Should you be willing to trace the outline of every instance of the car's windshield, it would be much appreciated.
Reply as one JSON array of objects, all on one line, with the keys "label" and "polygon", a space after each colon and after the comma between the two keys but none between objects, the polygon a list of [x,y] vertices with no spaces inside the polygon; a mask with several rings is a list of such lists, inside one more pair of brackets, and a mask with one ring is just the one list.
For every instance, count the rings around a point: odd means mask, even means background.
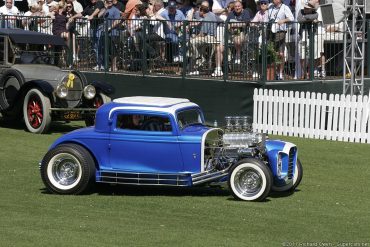
[{"label": "car's windshield", "polygon": [[184,110],[177,113],[177,119],[180,129],[182,129],[190,125],[199,124],[203,124],[203,120],[200,111],[197,109],[187,109],[189,110]]},{"label": "car's windshield", "polygon": [[14,64],[41,64],[58,65],[59,60],[61,60],[62,52],[62,47],[58,47],[43,45],[20,44],[17,44],[13,46],[12,51],[14,55]]}]

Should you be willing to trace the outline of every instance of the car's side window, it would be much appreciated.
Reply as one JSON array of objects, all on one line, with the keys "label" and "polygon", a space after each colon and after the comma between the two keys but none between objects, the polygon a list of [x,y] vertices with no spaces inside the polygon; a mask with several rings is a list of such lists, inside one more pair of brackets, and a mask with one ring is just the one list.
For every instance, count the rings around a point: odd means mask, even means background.
[{"label": "car's side window", "polygon": [[121,114],[117,115],[116,128],[121,129],[130,130],[153,131],[165,132],[172,131],[172,128],[171,123],[169,118],[165,116],[152,115],[138,114]]}]

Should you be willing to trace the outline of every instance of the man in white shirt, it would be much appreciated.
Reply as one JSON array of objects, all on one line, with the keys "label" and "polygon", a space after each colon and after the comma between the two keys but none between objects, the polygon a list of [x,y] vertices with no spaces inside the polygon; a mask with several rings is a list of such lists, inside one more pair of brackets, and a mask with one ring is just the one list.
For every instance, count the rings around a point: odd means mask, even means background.
[{"label": "man in white shirt", "polygon": [[0,14],[5,15],[4,28],[12,28],[16,27],[16,17],[11,17],[19,14],[19,11],[17,7],[13,5],[13,0],[5,0],[5,6],[4,4],[1,8],[0,6]]},{"label": "man in white shirt", "polygon": [[285,38],[287,30],[287,26],[286,23],[294,21],[294,17],[289,7],[281,2],[283,0],[273,0],[271,5],[269,6],[268,13],[268,20],[271,24],[271,30],[272,34],[270,38],[273,43],[274,43],[275,49],[279,54],[280,59],[282,60],[279,65],[279,69],[278,80],[283,80],[283,73],[284,65],[285,57],[284,59],[285,45]]}]

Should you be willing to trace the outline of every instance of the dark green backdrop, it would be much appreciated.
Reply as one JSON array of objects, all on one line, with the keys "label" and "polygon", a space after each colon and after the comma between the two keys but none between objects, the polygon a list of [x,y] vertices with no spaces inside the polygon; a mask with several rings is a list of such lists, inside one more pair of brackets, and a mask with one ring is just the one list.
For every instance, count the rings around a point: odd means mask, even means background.
[{"label": "dark green backdrop", "polygon": [[[270,83],[264,86],[249,82],[243,82],[193,79],[185,78],[154,77],[138,75],[129,75],[101,73],[84,73],[89,81],[104,81],[115,87],[115,93],[111,96],[114,98],[129,96],[149,96],[178,97],[187,98],[201,106],[204,111],[207,122],[212,123],[216,120],[222,124],[225,115],[253,115],[253,90],[256,88],[261,88],[285,90],[304,91],[328,93],[342,93],[342,81],[329,81],[323,82],[319,81],[309,82],[278,82]],[[365,92],[368,93],[370,81],[367,79]]]}]

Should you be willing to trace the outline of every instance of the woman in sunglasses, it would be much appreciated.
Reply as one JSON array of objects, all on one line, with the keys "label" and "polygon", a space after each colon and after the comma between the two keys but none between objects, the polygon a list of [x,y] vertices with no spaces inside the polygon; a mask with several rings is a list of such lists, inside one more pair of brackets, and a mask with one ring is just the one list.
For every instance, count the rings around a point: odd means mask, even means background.
[{"label": "woman in sunglasses", "polygon": [[253,22],[268,22],[268,13],[267,8],[268,10],[269,1],[267,0],[260,0],[259,3],[259,10],[256,14],[252,21]]}]

